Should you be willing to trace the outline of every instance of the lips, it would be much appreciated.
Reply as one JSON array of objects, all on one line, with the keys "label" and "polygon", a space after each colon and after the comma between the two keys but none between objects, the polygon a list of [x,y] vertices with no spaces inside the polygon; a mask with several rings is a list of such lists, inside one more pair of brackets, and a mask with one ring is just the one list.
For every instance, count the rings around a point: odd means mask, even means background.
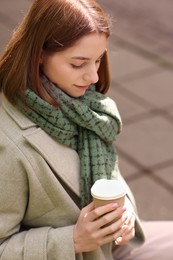
[{"label": "lips", "polygon": [[74,85],[75,87],[85,90],[89,88],[89,85],[85,86]]}]

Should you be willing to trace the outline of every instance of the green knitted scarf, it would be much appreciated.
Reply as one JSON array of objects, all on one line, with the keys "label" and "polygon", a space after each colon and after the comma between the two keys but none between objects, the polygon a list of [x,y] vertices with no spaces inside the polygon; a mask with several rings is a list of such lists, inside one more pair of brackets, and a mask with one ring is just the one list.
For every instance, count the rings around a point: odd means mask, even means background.
[{"label": "green knitted scarf", "polygon": [[113,148],[112,143],[121,129],[121,119],[115,103],[110,98],[106,97],[102,94],[95,91],[95,86],[92,84],[83,97],[76,98],[70,97],[45,77],[43,75],[42,82],[44,87],[51,97],[59,104],[59,108],[50,105],[28,88],[26,92],[26,100],[28,108],[24,107],[21,102],[18,102],[18,106],[23,113],[40,127],[51,136],[61,143],[76,150],[79,156],[81,165],[80,177],[81,199],[81,206],[84,206],[91,202],[90,188],[95,181],[101,178],[109,179],[117,176],[117,155]]}]

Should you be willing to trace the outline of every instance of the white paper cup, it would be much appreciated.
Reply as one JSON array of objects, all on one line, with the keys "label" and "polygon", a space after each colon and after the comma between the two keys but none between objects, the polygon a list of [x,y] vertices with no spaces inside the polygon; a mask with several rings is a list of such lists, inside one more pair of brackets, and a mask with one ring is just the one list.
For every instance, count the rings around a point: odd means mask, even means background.
[{"label": "white paper cup", "polygon": [[123,181],[115,180],[100,179],[95,182],[91,189],[91,195],[92,195],[95,207],[103,206],[104,205],[110,203],[117,203],[119,207],[124,205],[126,190],[125,185],[121,182]]}]

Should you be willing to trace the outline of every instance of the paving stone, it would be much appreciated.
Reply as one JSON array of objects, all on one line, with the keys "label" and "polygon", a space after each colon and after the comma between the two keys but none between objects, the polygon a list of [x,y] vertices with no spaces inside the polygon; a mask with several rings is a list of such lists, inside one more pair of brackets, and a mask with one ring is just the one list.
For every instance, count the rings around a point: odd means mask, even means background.
[{"label": "paving stone", "polygon": [[5,13],[6,15],[16,12],[18,13],[16,14],[20,13],[21,9],[23,11],[29,10],[28,9],[31,4],[32,0],[16,0],[14,5],[14,0],[1,0],[1,8],[2,6],[1,12]]},{"label": "paving stone", "polygon": [[127,49],[123,48],[121,48],[114,43],[110,40],[110,62],[112,78],[113,80],[122,82],[123,81],[123,77],[127,77],[131,74],[136,75],[142,71],[145,70],[152,70],[157,66],[151,60],[143,58],[143,57],[138,55]]},{"label": "paving stone", "polygon": [[26,0],[19,0],[15,1],[15,6],[14,4],[14,0],[1,0],[0,7],[0,31],[1,35],[0,44],[0,54],[4,49],[5,47],[12,35],[13,31],[18,25],[22,19],[24,15],[28,9],[30,5],[30,2]]},{"label": "paving stone", "polygon": [[128,154],[133,158],[136,163],[141,165],[141,167],[149,168],[162,162],[173,159],[173,124],[166,120],[165,118],[159,115],[157,116],[149,117],[144,120],[131,124],[125,126],[121,134],[118,139],[117,145],[124,153]]},{"label": "paving stone", "polygon": [[[118,154],[119,162],[119,168],[122,175],[127,181],[134,176],[136,176],[137,175],[139,170],[137,166],[137,165],[134,164],[130,162],[130,160],[125,159],[127,158],[122,157],[120,153]],[[118,152],[118,149],[117,150]]]},{"label": "paving stone", "polygon": [[173,54],[173,23],[172,16],[173,2],[169,0],[162,1],[162,0],[141,1],[137,0],[130,1],[126,0],[121,1],[117,0],[109,0],[106,4],[105,0],[99,0],[107,9],[108,11],[112,13],[113,17],[117,22],[113,24],[113,32],[116,33],[118,32],[118,35],[134,43],[154,52],[164,57],[172,62]]},{"label": "paving stone", "polygon": [[165,165],[163,169],[159,169],[155,170],[155,174],[153,175],[155,175],[168,184],[168,185],[172,186],[172,192],[173,190],[173,158],[172,161],[172,165]]},{"label": "paving stone", "polygon": [[160,185],[158,184],[152,179],[148,177],[144,176],[145,177],[141,176],[143,177],[137,178],[131,182],[129,182],[129,186],[130,186],[135,196],[138,209],[140,217],[144,220],[172,220],[173,218],[173,203],[172,194]]},{"label": "paving stone", "polygon": [[146,110],[146,108],[141,106],[140,104],[136,103],[128,97],[128,93],[127,95],[123,95],[125,94],[121,92],[121,85],[119,88],[118,85],[114,82],[112,82],[112,84],[107,94],[109,96],[116,102],[117,106],[122,118],[123,122],[127,120],[126,119],[130,117],[134,117],[140,115],[140,114],[145,112]]},{"label": "paving stone", "polygon": [[0,53],[3,51],[6,45],[6,44],[10,38],[10,36],[11,32],[9,30],[5,25],[0,23],[0,32],[4,32],[1,34],[0,41]]},{"label": "paving stone", "polygon": [[123,87],[128,90],[129,90],[143,99],[150,103],[153,107],[162,108],[170,105],[173,104],[172,91],[173,73],[169,71],[163,70],[163,71],[157,74],[151,75],[147,77],[129,82],[130,83],[127,82]]}]

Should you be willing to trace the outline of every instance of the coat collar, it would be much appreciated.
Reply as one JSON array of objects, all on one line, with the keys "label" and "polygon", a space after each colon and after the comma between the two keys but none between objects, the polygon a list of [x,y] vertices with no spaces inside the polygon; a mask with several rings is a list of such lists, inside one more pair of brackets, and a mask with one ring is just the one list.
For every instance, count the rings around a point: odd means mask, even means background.
[{"label": "coat collar", "polygon": [[21,130],[23,130],[23,136],[30,144],[35,150],[37,150],[50,166],[56,175],[60,178],[80,197],[79,177],[80,169],[80,162],[79,157],[76,151],[59,143],[51,137],[34,123],[24,115],[14,106],[10,103],[8,101],[6,98],[2,97],[2,105],[11,118],[15,121]]},{"label": "coat collar", "polygon": [[37,125],[29,119],[24,115],[14,106],[3,96],[5,95],[2,95],[2,106],[6,111],[13,119],[22,130],[23,130],[34,127]]}]

